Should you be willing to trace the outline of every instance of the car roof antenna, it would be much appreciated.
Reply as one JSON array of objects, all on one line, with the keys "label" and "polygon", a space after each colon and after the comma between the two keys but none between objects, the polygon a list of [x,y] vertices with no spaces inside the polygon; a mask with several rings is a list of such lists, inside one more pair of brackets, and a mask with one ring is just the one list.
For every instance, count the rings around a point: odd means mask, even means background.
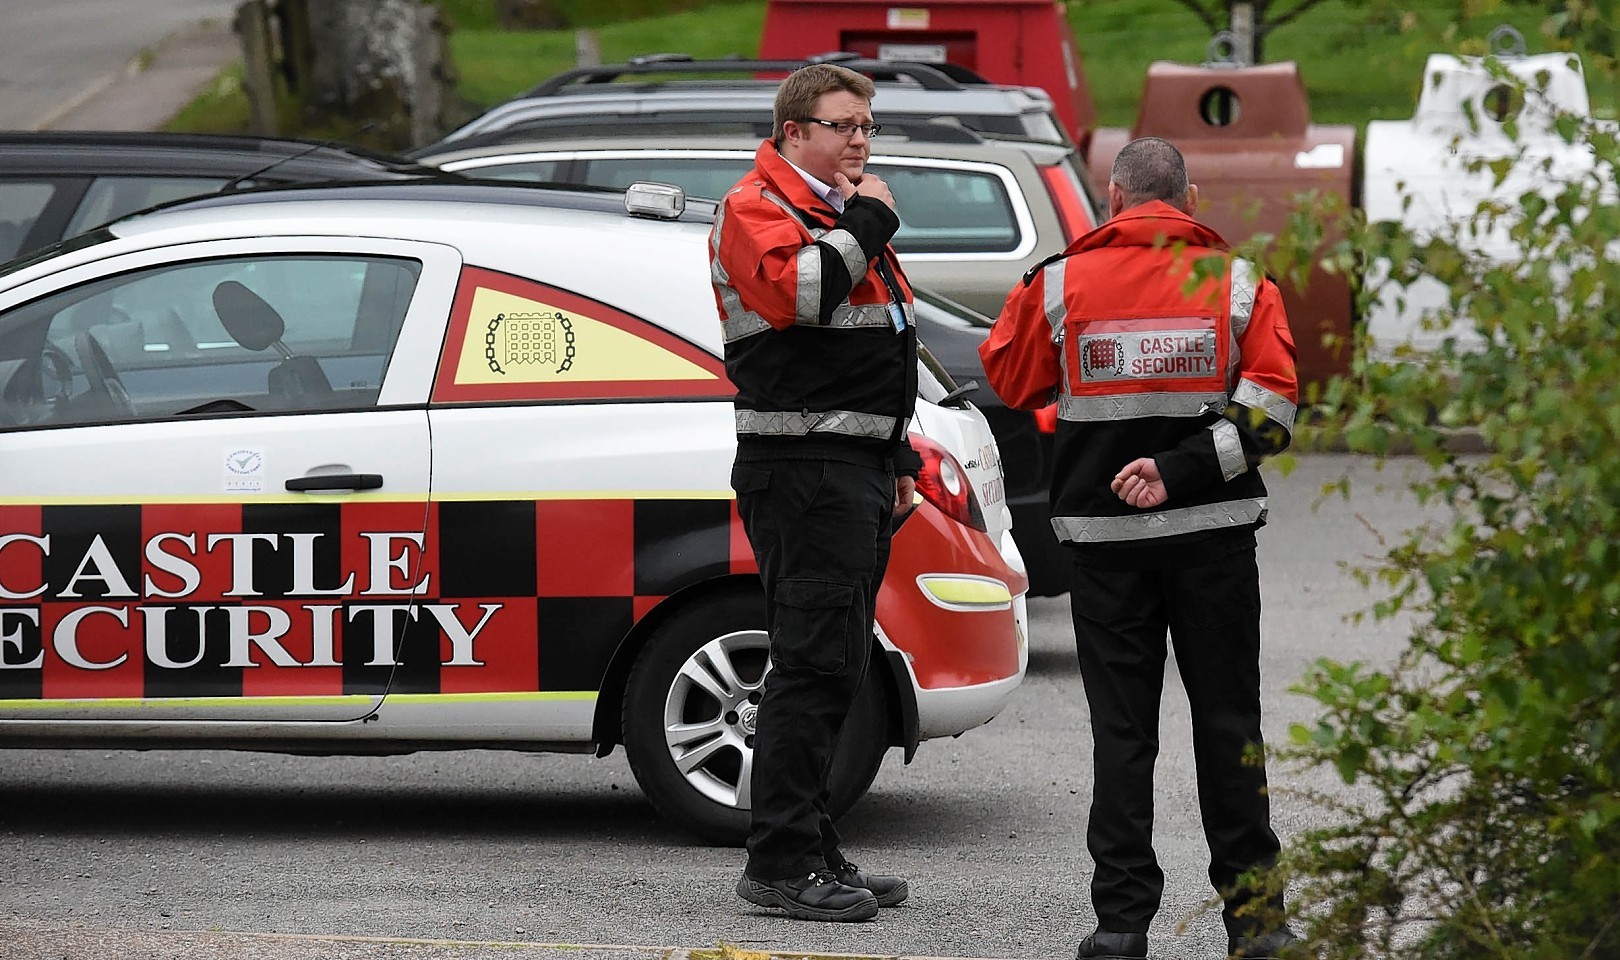
[{"label": "car roof antenna", "polygon": [[[265,166],[239,176],[221,186],[217,192],[223,194],[235,191],[244,182],[259,177],[283,164],[300,159],[319,149],[345,147],[345,142],[339,137],[310,143],[302,150],[275,160]],[[376,128],[376,121],[369,121],[360,127],[357,132],[364,133]]]}]

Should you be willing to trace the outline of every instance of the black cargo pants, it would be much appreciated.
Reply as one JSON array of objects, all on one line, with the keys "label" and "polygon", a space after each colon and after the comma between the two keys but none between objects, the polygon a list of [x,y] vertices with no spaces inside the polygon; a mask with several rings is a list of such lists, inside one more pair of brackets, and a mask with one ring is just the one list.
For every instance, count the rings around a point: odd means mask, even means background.
[{"label": "black cargo pants", "polygon": [[[1164,877],[1153,850],[1154,768],[1159,746],[1159,717],[1168,630],[1190,706],[1200,814],[1211,853],[1209,876],[1217,891],[1225,896],[1244,871],[1274,864],[1280,845],[1271,827],[1265,767],[1246,762],[1246,750],[1262,744],[1260,697],[1260,593],[1253,537],[1234,539],[1235,551],[1196,567],[1144,570],[1098,569],[1076,559],[1071,602],[1081,673],[1093,725],[1095,781],[1086,842],[1095,864],[1091,893],[1100,927],[1118,932],[1146,932],[1162,898]],[[1249,923],[1235,913],[1246,897],[1228,897],[1223,918],[1231,935],[1247,935]]]},{"label": "black cargo pants", "polygon": [[782,460],[737,462],[731,475],[740,517],[756,558],[766,593],[771,663],[758,712],[751,783],[752,814],[746,874],[759,880],[774,880],[803,875],[841,861],[839,837],[827,813],[829,764],[871,657],[876,596],[888,561],[895,484],[891,470],[832,460]]}]

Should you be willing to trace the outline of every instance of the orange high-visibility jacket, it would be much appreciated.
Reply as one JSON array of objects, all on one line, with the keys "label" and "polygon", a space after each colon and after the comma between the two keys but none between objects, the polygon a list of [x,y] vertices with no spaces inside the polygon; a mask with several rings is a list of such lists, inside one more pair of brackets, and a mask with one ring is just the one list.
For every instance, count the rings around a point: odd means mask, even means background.
[{"label": "orange high-visibility jacket", "polygon": [[[1089,557],[1141,558],[1157,549],[1180,549],[1230,530],[1251,530],[1265,522],[1266,488],[1255,467],[1267,456],[1286,448],[1291,438],[1298,399],[1294,346],[1278,288],[1241,258],[1231,257],[1220,235],[1167,204],[1157,201],[1129,209],[1071,244],[1063,253],[1031,271],[1011,293],[980,352],[990,384],[1009,406],[1031,410],[1058,403],[1052,487],[1052,522],[1059,539],[1082,545]],[[1170,500],[1149,510],[1130,507],[1109,488],[1119,470],[1141,456],[1155,459]],[[1188,285],[1201,258],[1200,282]]]},{"label": "orange high-visibility jacket", "polygon": [[[736,414],[740,459],[760,454],[760,447],[775,447],[774,455],[794,455],[860,452],[860,459],[890,458],[903,446],[916,392],[915,318],[911,290],[888,240],[899,227],[897,215],[879,200],[858,196],[849,200],[842,215],[829,208],[768,140],[757,149],[755,167],[728,192],[718,209],[710,245],[711,275],[723,328],[727,372],[737,389]],[[909,448],[902,458],[910,467]]]}]

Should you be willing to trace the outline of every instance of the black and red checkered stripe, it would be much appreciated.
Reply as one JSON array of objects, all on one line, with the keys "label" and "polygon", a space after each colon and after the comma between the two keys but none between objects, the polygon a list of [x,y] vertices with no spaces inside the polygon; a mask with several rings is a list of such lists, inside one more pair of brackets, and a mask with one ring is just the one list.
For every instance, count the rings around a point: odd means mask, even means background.
[{"label": "black and red checkered stripe", "polygon": [[[0,506],[0,699],[317,696],[350,694],[596,691],[615,649],[634,623],[665,598],[704,579],[753,572],[753,559],[729,498],[661,498],[391,502],[387,501]],[[456,663],[456,647],[440,619],[459,625],[474,663]],[[278,619],[286,628],[268,648],[242,639],[247,633],[275,631]],[[405,627],[388,635],[380,654],[375,632],[379,620]],[[414,620],[389,610],[415,604]]]}]

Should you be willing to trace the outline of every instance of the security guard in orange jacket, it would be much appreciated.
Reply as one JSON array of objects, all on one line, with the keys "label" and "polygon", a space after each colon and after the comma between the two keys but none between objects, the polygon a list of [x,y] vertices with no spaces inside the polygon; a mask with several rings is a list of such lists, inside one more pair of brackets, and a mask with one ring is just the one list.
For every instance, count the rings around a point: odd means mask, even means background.
[{"label": "security guard in orange jacket", "polygon": [[1153,778],[1167,630],[1191,705],[1200,809],[1212,856],[1210,878],[1227,901],[1224,917],[1233,953],[1266,957],[1294,939],[1286,929],[1261,929],[1234,885],[1245,870],[1272,865],[1280,846],[1270,824],[1264,766],[1245,764],[1245,751],[1262,745],[1259,662],[1260,606],[1255,531],[1265,520],[1266,490],[1256,466],[1289,444],[1297,402],[1295,351],[1277,287],[1227,250],[1218,234],[1191,218],[1198,199],[1179,150],[1164,140],[1144,137],[1121,149],[1109,182],[1110,220],[1031,272],[1011,293],[981,352],[989,382],[1010,407],[1034,409],[1058,402],[1051,523],[1073,558],[1072,612],[1082,676],[1093,720],[1095,783],[1087,841],[1095,866],[1091,892],[1100,927],[1080,945],[1078,957],[1146,957],[1148,927],[1160,904],[1164,878],[1152,848]]},{"label": "security guard in orange jacket", "polygon": [[826,807],[828,768],[840,736],[874,736],[882,732],[845,729],[845,721],[872,656],[875,601],[888,559],[892,519],[910,508],[920,461],[905,439],[916,395],[916,340],[911,290],[888,241],[900,225],[888,187],[863,169],[878,126],[871,116],[872,81],[843,67],[821,64],[801,68],[782,82],[775,103],[774,137],[759,147],[754,168],[723,198],[711,237],[711,274],[722,324],[728,375],[737,388],[735,410],[738,445],[732,478],[740,516],[754,551],[766,593],[772,667],[756,717],[748,862],[736,890],[745,900],[805,919],[861,920],[905,899],[908,887],[902,878],[865,873],[845,859]]}]

